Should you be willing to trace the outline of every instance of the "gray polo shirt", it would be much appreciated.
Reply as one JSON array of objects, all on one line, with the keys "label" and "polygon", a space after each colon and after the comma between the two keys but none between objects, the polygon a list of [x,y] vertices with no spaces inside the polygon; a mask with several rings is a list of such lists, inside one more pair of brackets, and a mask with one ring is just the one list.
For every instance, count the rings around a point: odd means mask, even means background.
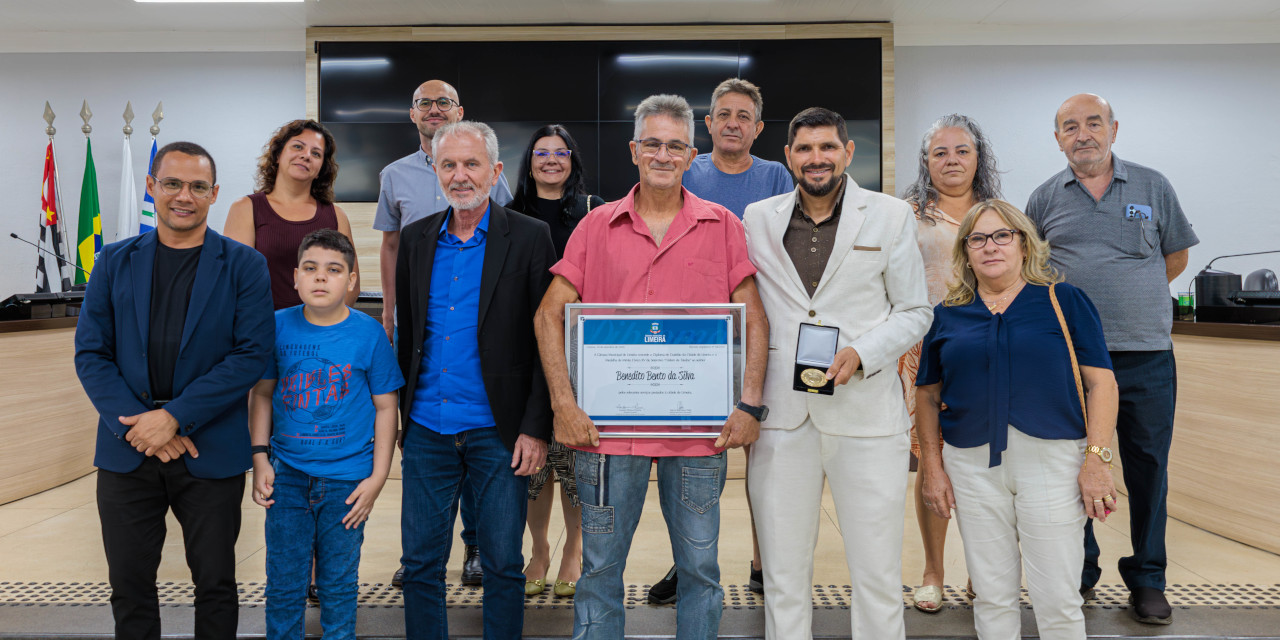
[{"label": "gray polo shirt", "polygon": [[[406,225],[449,207],[436,173],[427,154],[420,147],[416,152],[387,165],[380,173],[380,193],[373,228],[380,231],[399,231]],[[499,175],[498,181],[491,189],[491,198],[503,207],[512,201],[513,197],[504,175]]]},{"label": "gray polo shirt", "polygon": [[1113,154],[1113,178],[1101,200],[1097,200],[1079,183],[1070,167],[1045,182],[1032,193],[1025,211],[1051,246],[1051,264],[1072,284],[1083,290],[1097,307],[1101,318],[1109,351],[1154,351],[1171,349],[1172,310],[1164,257],[1199,243],[1171,185],[1161,173],[1138,164],[1123,162]]}]

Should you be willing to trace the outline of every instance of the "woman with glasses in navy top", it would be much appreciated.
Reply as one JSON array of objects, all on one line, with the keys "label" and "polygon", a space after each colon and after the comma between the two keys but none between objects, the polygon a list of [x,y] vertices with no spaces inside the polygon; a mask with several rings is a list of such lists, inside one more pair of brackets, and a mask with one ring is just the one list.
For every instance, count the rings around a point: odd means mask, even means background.
[{"label": "woman with glasses in navy top", "polygon": [[920,468],[925,505],[945,519],[954,508],[975,592],[974,613],[978,637],[985,640],[1014,640],[1021,634],[1019,597],[1023,568],[1041,638],[1082,640],[1086,637],[1079,579],[1083,558],[1083,525],[1087,517],[1102,520],[1118,506],[1109,463],[1119,397],[1098,313],[1084,293],[1061,280],[1048,263],[1049,249],[1029,219],[1014,206],[999,200],[988,200],[973,206],[962,220],[952,257],[954,274],[945,300],[935,308],[934,323],[924,340],[917,384],[917,427],[921,444]]},{"label": "woman with glasses in navy top", "polygon": [[[578,223],[592,209],[605,203],[602,198],[586,194],[582,165],[577,144],[564,126],[552,123],[537,129],[533,134],[521,162],[520,175],[513,201],[507,207],[543,221],[549,224],[558,259],[562,257],[569,238]],[[525,593],[531,596],[543,594],[550,565],[550,554],[548,534],[554,491],[543,492],[554,476],[560,480],[566,534],[558,576],[552,589],[555,596],[570,597],[576,593],[576,583],[581,572],[581,509],[577,494],[571,452],[563,445],[553,441],[548,448],[547,464],[530,479],[527,523],[533,540],[531,557],[525,571]]]}]

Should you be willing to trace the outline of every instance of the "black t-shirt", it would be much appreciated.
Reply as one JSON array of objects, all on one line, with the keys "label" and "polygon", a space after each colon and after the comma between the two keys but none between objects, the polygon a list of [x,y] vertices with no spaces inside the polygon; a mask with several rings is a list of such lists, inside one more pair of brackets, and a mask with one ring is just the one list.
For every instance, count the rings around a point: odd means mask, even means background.
[{"label": "black t-shirt", "polygon": [[566,224],[560,200],[553,200],[537,197],[532,200],[532,210],[526,213],[545,222],[550,226],[551,235],[558,259],[562,257],[568,241],[575,227]]},{"label": "black t-shirt", "polygon": [[152,397],[158,400],[171,400],[173,396],[173,377],[181,343],[185,320],[195,278],[202,246],[176,250],[158,242],[153,271],[148,348],[148,365]]}]

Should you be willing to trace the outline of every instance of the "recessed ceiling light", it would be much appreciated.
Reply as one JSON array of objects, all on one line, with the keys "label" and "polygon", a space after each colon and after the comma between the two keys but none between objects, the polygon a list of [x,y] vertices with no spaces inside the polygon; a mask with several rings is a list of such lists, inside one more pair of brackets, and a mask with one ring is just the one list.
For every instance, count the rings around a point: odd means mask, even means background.
[{"label": "recessed ceiling light", "polygon": [[135,2],[144,3],[284,3],[288,2],[293,3],[301,3],[305,0],[134,0]]}]

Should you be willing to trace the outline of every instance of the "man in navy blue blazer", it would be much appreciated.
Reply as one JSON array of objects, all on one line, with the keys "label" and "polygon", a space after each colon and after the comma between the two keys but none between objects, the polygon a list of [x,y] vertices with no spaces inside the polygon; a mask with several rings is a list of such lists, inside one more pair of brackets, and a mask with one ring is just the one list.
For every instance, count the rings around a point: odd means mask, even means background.
[{"label": "man in navy blue blazer", "polygon": [[100,416],[96,444],[97,500],[108,566],[116,638],[160,638],[156,577],[166,532],[165,517],[170,507],[182,528],[187,560],[195,586],[195,637],[233,639],[237,633],[238,607],[234,547],[239,531],[246,470],[252,465],[247,422],[247,392],[267,368],[274,345],[274,321],[265,260],[258,252],[208,229],[207,214],[217,195],[216,166],[208,151],[191,142],[173,142],[158,151],[145,187],[155,201],[157,230],[106,246],[96,260],[77,326],[75,364],[83,387]]}]

